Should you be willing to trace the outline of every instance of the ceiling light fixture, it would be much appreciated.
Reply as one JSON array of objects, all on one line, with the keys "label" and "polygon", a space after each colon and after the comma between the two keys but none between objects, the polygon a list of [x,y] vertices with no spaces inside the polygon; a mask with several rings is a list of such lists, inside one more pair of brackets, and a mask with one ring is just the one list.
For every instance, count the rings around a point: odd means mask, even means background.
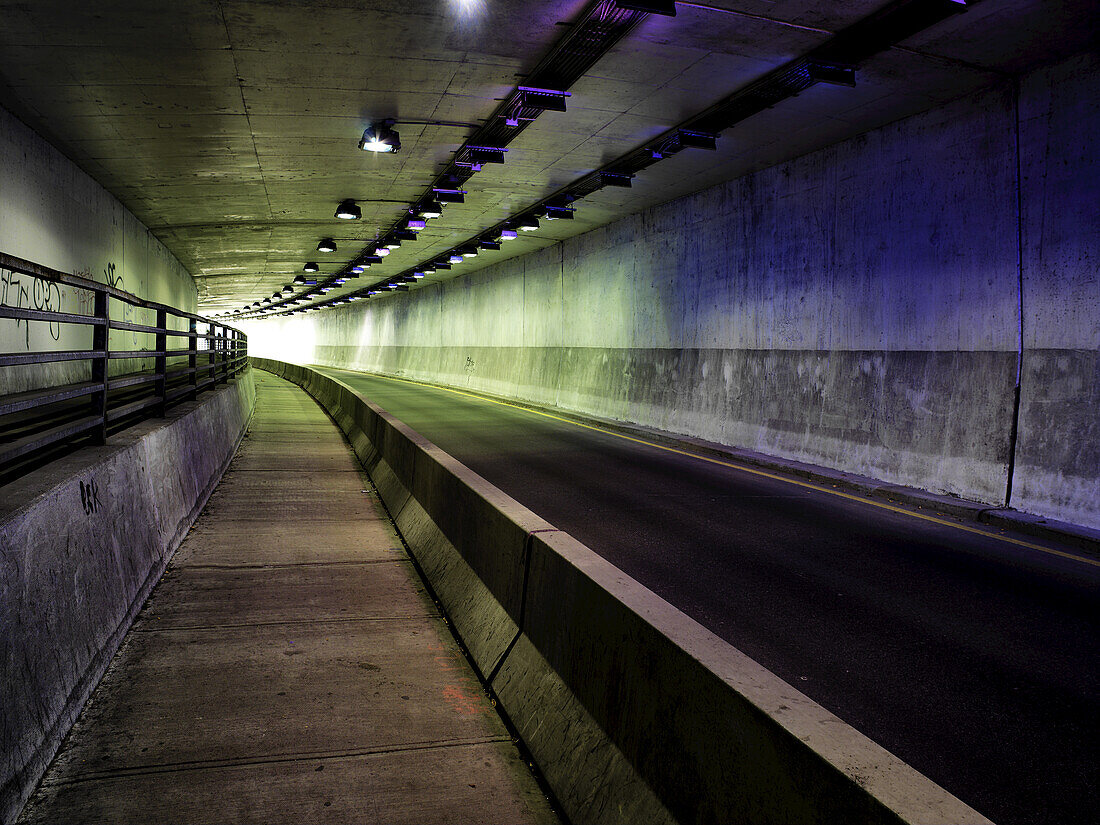
[{"label": "ceiling light fixture", "polygon": [[303,271],[310,273],[314,273],[319,271],[319,265],[315,262],[308,262],[303,266]]},{"label": "ceiling light fixture", "polygon": [[669,16],[676,16],[675,0],[614,0],[615,6],[620,9],[625,10],[638,11]]},{"label": "ceiling light fixture", "polygon": [[361,150],[379,153],[394,153],[399,151],[401,147],[399,135],[396,131],[392,129],[396,121],[392,117],[374,123],[363,132],[363,136],[358,145]]},{"label": "ceiling light fixture", "polygon": [[518,236],[517,231],[513,229],[502,229],[500,235],[501,241],[515,240]]},{"label": "ceiling light fixture", "polygon": [[450,264],[458,264],[462,263],[464,259],[463,256],[456,254],[451,254],[448,259]]},{"label": "ceiling light fixture", "polygon": [[317,251],[325,253],[329,253],[337,251],[337,247],[333,238],[324,238],[317,244]]},{"label": "ceiling light fixture", "polygon": [[433,188],[433,192],[436,200],[442,203],[464,203],[464,195],[467,193],[463,190],[453,189],[447,189]]},{"label": "ceiling light fixture", "polygon": [[441,202],[434,200],[429,200],[422,204],[417,211],[420,216],[427,219],[441,217],[443,208]]},{"label": "ceiling light fixture", "polygon": [[409,219],[406,223],[407,229],[411,232],[417,232],[426,228],[426,221],[422,219]]},{"label": "ceiling light fixture", "polygon": [[466,258],[472,258],[478,256],[478,250],[476,246],[472,245],[465,245],[456,249],[457,253]]},{"label": "ceiling light fixture", "polygon": [[336,218],[347,220],[357,220],[362,217],[361,210],[353,199],[347,199],[341,202],[335,213]]},{"label": "ceiling light fixture", "polygon": [[524,231],[534,231],[538,229],[540,225],[538,220],[533,217],[525,216],[517,220],[517,229]]}]

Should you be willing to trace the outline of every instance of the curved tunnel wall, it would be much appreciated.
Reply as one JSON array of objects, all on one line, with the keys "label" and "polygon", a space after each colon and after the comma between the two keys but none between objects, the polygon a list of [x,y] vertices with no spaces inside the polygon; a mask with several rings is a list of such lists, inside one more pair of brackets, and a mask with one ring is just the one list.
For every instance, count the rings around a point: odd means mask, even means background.
[{"label": "curved tunnel wall", "polygon": [[[145,299],[195,313],[198,291],[193,279],[167,248],[112,195],[34,131],[0,107],[0,245],[0,251],[49,267],[112,285]],[[87,314],[92,313],[92,294],[0,268],[0,305]],[[90,327],[0,319],[0,352],[90,349]],[[88,379],[89,365],[82,361],[70,361],[34,366],[0,367],[0,394],[32,389],[52,383],[68,383]],[[154,337],[143,333],[117,331],[112,334],[114,348],[130,350],[155,349]],[[120,320],[137,323],[155,323],[155,314],[114,301],[111,312]],[[142,368],[140,360],[120,359],[111,364],[112,375]]]},{"label": "curved tunnel wall", "polygon": [[[682,198],[544,249],[403,296],[248,327],[252,353],[290,360],[381,372],[472,389],[654,427],[998,505],[1006,502],[1010,457],[1015,452],[1012,506],[1089,526],[1100,526],[1100,292],[1097,285],[1100,162],[1089,144],[1100,123],[1097,55],[1083,55],[996,89],[946,105],[801,158]],[[1013,451],[1015,387],[1022,366],[1018,438]]]}]

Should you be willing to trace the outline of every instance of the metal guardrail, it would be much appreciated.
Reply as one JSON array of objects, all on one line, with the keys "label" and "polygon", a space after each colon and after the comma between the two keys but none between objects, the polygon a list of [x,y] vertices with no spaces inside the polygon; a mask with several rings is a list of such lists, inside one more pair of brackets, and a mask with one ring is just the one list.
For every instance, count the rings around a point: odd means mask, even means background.
[{"label": "metal guardrail", "polygon": [[[56,457],[57,448],[72,443],[104,444],[109,433],[143,418],[162,417],[171,406],[196,398],[201,391],[227,381],[247,366],[247,337],[238,330],[206,318],[143,299],[110,285],[55,270],[0,252],[0,269],[5,275],[5,287],[19,276],[90,292],[90,313],[65,312],[52,308],[51,301],[28,301],[36,306],[8,305],[12,300],[0,301],[0,317],[28,323],[28,350],[30,346],[29,322],[47,322],[60,341],[61,324],[91,327],[90,349],[0,352],[0,369],[72,361],[86,361],[91,368],[58,371],[64,375],[58,382],[42,381],[39,374],[33,383],[46,386],[0,395],[0,484],[23,465],[46,453]],[[152,336],[153,349],[111,349],[111,330]],[[128,308],[155,313],[155,323],[138,323],[111,317],[112,298]],[[127,359],[149,359],[153,368],[121,373],[110,368],[111,363]],[[18,305],[29,293],[25,289],[15,292]],[[84,372],[83,380],[67,383],[78,372]],[[172,346],[182,340],[186,347]]]}]

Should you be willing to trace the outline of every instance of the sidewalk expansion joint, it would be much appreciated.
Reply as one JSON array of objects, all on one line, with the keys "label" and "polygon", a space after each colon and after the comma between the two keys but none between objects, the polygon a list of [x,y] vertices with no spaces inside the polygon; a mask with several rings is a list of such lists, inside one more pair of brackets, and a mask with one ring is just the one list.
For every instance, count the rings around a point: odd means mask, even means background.
[{"label": "sidewalk expansion joint", "polygon": [[156,621],[155,617],[143,619],[140,627],[135,624],[130,631],[136,633],[165,633],[183,631],[194,631],[215,630],[298,625],[326,625],[379,622],[403,621],[441,618],[441,613],[420,613],[415,614],[388,616],[369,616],[323,619],[280,620],[249,622],[193,625],[175,625],[159,627],[146,626],[151,622]]},{"label": "sidewalk expansion joint", "polygon": [[394,548],[395,553],[401,553],[393,558],[353,561],[302,562],[288,563],[222,564],[189,564],[185,561],[179,563],[174,569],[174,573],[193,570],[223,570],[227,571],[240,570],[272,570],[291,569],[307,567],[351,567],[401,563],[409,563],[403,548]]},{"label": "sidewalk expansion joint", "polygon": [[60,781],[47,779],[43,781],[41,787],[60,787],[84,783],[136,776],[261,765],[347,759],[419,751],[455,749],[497,743],[508,743],[512,739],[506,735],[462,739],[416,742],[380,747],[263,755],[211,760],[196,760],[135,766],[110,770],[89,771],[75,775]]}]

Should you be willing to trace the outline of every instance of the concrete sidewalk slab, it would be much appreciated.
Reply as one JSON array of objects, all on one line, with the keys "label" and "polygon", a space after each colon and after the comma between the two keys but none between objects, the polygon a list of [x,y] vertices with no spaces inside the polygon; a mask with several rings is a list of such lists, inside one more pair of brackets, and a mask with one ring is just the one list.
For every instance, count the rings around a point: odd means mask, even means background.
[{"label": "concrete sidewalk slab", "polygon": [[42,783],[23,811],[20,822],[554,822],[558,821],[416,573],[375,493],[333,424],[300,389],[267,375],[258,382],[257,424],[145,607]]}]

